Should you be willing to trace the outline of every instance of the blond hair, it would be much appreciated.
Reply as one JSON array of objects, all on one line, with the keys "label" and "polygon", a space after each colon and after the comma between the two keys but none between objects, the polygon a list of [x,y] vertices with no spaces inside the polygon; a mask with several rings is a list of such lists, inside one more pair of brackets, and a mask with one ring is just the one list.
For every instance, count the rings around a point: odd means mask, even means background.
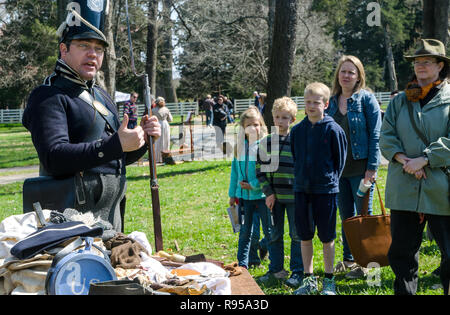
[{"label": "blond hair", "polygon": [[318,95],[322,97],[324,103],[326,103],[329,101],[331,94],[330,90],[328,86],[322,83],[318,82],[314,82],[307,85],[304,91],[304,96],[306,97],[307,93],[308,94]]},{"label": "blond hair", "polygon": [[246,121],[250,119],[257,119],[261,125],[260,132],[257,136],[257,140],[261,139],[267,135],[267,128],[263,118],[258,108],[252,105],[240,115],[240,121],[239,125],[238,138],[235,147],[234,154],[236,158],[240,156],[242,152],[245,147],[244,145],[246,137],[245,133],[245,129]]},{"label": "blond hair", "polygon": [[157,97],[155,102],[158,107],[164,107],[165,105],[165,99],[162,97]]},{"label": "blond hair", "polygon": [[337,68],[335,74],[332,89],[332,95],[339,95],[343,92],[339,82],[339,73],[344,62],[350,62],[354,64],[358,71],[358,80],[354,88],[353,92],[357,92],[361,90],[366,88],[366,77],[364,67],[360,59],[354,56],[350,55],[344,55],[339,59]]},{"label": "blond hair", "polygon": [[272,110],[272,114],[277,111],[285,111],[289,113],[295,121],[297,113],[297,105],[291,98],[287,97],[282,97],[277,99],[276,99],[273,104]]}]

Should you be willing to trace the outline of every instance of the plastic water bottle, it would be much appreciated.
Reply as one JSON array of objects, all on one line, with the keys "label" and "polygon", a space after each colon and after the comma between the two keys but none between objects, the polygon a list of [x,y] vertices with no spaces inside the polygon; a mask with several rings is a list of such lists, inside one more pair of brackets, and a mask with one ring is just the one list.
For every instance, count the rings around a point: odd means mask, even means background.
[{"label": "plastic water bottle", "polygon": [[362,178],[357,193],[358,196],[360,197],[364,197],[369,188],[373,185],[372,184],[370,181],[366,184],[364,181],[364,178]]}]

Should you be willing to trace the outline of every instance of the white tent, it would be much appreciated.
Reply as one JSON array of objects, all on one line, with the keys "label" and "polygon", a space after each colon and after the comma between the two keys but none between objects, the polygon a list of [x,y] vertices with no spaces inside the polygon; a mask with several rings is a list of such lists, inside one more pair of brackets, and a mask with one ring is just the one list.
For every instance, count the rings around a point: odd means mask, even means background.
[{"label": "white tent", "polygon": [[115,102],[125,102],[130,100],[131,93],[124,93],[119,91],[115,91]]}]

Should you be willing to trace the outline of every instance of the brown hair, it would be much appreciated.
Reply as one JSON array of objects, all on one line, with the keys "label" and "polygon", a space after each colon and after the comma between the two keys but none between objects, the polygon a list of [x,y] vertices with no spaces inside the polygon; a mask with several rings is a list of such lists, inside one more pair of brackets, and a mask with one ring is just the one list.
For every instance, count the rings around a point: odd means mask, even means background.
[{"label": "brown hair", "polygon": [[261,104],[265,104],[266,98],[267,98],[267,94],[265,93],[261,93],[259,94],[260,96],[260,102]]}]

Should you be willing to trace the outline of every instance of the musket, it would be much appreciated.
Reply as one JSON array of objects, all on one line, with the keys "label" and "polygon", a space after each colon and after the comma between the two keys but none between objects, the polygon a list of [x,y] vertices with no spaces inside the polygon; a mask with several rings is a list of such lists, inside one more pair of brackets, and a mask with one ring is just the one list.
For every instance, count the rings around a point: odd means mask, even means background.
[{"label": "musket", "polygon": [[[155,151],[154,144],[152,137],[149,137],[148,146],[150,177],[150,186],[152,199],[153,219],[155,243],[155,250],[159,251],[163,250],[163,242],[160,210],[159,187],[157,177],[155,160],[154,151]],[[134,60],[133,50],[129,20],[128,7],[128,1],[125,0],[126,16],[128,34],[128,38],[132,70],[135,76],[141,78],[144,88],[144,95],[145,105],[149,116],[152,116],[151,105],[151,96],[148,75],[147,73],[138,74],[135,67]]]}]

